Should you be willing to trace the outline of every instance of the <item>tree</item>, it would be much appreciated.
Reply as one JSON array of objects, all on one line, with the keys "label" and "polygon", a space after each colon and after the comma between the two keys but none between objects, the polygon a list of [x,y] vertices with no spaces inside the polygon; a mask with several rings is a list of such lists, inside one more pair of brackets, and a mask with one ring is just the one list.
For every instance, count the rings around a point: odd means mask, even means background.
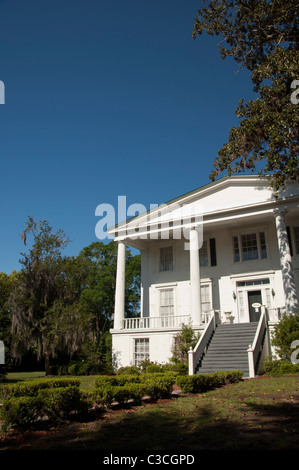
[{"label": "tree", "polygon": [[[111,326],[111,320],[114,309],[116,277],[117,257],[117,244],[113,241],[107,244],[100,242],[95,242],[86,247],[80,252],[79,257],[87,263],[87,269],[86,284],[82,294],[82,300],[86,305],[88,310],[93,313],[94,330],[99,341],[101,333]],[[134,316],[138,313],[140,298],[140,278],[141,272],[140,255],[133,256],[128,248],[126,248],[126,274],[125,297],[125,311],[128,316]]]},{"label": "tree", "polygon": [[78,267],[79,259],[63,257],[62,252],[69,242],[64,232],[60,230],[54,233],[48,222],[44,221],[37,223],[29,216],[26,228],[22,235],[25,245],[30,232],[33,236],[33,243],[28,253],[23,253],[20,261],[23,266],[16,286],[11,295],[8,302],[12,315],[12,333],[13,337],[12,352],[15,358],[21,357],[24,352],[30,348],[35,348],[38,359],[44,358],[46,374],[50,374],[50,359],[58,351],[66,352],[71,355],[78,351],[85,338],[90,321],[89,315],[80,301],[82,284],[84,277]]},{"label": "tree", "polygon": [[190,348],[194,348],[200,336],[200,333],[195,333],[192,327],[192,323],[190,321],[187,325],[183,323],[181,326],[181,331],[175,335],[172,348],[172,352],[173,356],[171,360],[174,362],[188,363],[188,352]]},{"label": "tree", "polygon": [[278,191],[288,180],[299,179],[298,159],[299,149],[298,139],[299,129],[299,105],[297,100],[293,101],[294,87],[299,86],[299,62],[298,47],[299,43],[298,2],[294,0],[211,0],[206,7],[201,8],[195,21],[193,35],[194,39],[205,31],[210,35],[216,35],[222,38],[219,44],[221,58],[232,57],[241,67],[245,67],[250,71],[254,89],[258,94],[257,99],[245,103],[240,99],[236,112],[237,117],[241,119],[239,127],[233,127],[229,133],[228,141],[218,152],[210,178],[213,180],[226,169],[229,175],[238,172],[258,170],[258,174],[270,177],[271,185]]},{"label": "tree", "polygon": [[272,343],[276,350],[280,358],[286,361],[291,362],[291,357],[293,350],[294,346],[292,344],[295,340],[297,348],[297,343],[299,339],[299,312],[291,314],[284,315],[278,324],[275,325],[272,334]]},{"label": "tree", "polygon": [[4,342],[6,347],[9,345],[10,341],[11,317],[8,302],[9,297],[17,281],[18,277],[18,273],[14,270],[9,276],[5,273],[0,273],[0,339]]}]

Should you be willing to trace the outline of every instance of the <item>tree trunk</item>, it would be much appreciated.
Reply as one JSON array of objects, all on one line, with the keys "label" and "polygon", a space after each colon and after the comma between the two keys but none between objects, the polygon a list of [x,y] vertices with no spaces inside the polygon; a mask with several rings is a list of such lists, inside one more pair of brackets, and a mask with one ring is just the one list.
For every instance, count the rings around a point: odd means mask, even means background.
[{"label": "tree trunk", "polygon": [[45,367],[46,375],[50,375],[50,355],[48,351],[45,354]]}]

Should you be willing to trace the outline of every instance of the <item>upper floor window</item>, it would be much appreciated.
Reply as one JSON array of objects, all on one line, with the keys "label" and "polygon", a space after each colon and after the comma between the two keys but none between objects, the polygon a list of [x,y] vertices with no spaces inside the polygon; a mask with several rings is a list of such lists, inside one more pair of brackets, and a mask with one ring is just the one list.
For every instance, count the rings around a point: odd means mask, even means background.
[{"label": "upper floor window", "polygon": [[166,271],[172,271],[173,269],[173,247],[171,246],[167,246],[169,247],[164,247],[160,248],[160,270],[161,272]]},{"label": "upper floor window", "polygon": [[257,233],[253,233],[235,236],[233,238],[233,246],[234,260],[235,262],[251,260],[262,259],[267,258],[267,252],[265,236],[264,232],[259,232]]}]

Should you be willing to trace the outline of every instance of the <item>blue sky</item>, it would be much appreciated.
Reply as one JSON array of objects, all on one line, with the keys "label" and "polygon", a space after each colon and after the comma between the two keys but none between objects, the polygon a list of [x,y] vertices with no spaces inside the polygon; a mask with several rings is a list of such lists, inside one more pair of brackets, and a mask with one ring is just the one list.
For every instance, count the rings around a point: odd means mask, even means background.
[{"label": "blue sky", "polygon": [[62,228],[72,241],[65,254],[76,255],[84,247],[96,240],[95,227],[99,218],[95,216],[96,206],[106,203],[116,206],[119,195],[126,195],[128,205],[138,203],[148,208],[152,204],[162,203],[207,183],[217,151],[226,141],[230,127],[239,123],[234,114],[238,99],[254,97],[249,74],[245,69],[238,73],[238,65],[231,60],[220,60],[216,38],[205,35],[194,41],[192,37],[194,18],[201,4],[200,0],[179,1],[89,0],[0,0],[0,79],[5,83],[5,104],[0,106],[0,148],[1,170],[0,201],[0,271],[9,273],[20,268],[19,257],[24,248],[19,234],[24,230],[27,216],[48,220],[55,230]]}]

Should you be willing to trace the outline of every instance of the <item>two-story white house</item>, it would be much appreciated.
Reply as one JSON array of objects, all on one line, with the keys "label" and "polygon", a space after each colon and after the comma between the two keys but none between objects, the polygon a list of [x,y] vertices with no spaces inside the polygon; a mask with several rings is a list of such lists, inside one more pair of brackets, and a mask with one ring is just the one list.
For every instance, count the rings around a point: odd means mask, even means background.
[{"label": "two-story white house", "polygon": [[[117,280],[115,298],[114,326],[112,330],[113,352],[116,367],[137,364],[146,359],[160,363],[169,362],[175,335],[180,331],[182,323],[192,322],[192,328],[202,334],[197,347],[189,353],[189,372],[194,374],[208,350],[207,346],[219,325],[226,325],[236,337],[241,338],[243,334],[237,327],[251,325],[254,330],[250,346],[246,343],[246,353],[249,363],[248,376],[255,376],[262,347],[265,355],[269,354],[269,331],[285,312],[297,311],[298,303],[297,296],[299,292],[299,182],[291,182],[276,196],[267,179],[244,175],[223,178],[179,197],[110,229],[118,246]],[[125,244],[138,249],[141,254],[141,318],[126,318],[124,308]],[[218,350],[218,358],[223,357]]]}]

